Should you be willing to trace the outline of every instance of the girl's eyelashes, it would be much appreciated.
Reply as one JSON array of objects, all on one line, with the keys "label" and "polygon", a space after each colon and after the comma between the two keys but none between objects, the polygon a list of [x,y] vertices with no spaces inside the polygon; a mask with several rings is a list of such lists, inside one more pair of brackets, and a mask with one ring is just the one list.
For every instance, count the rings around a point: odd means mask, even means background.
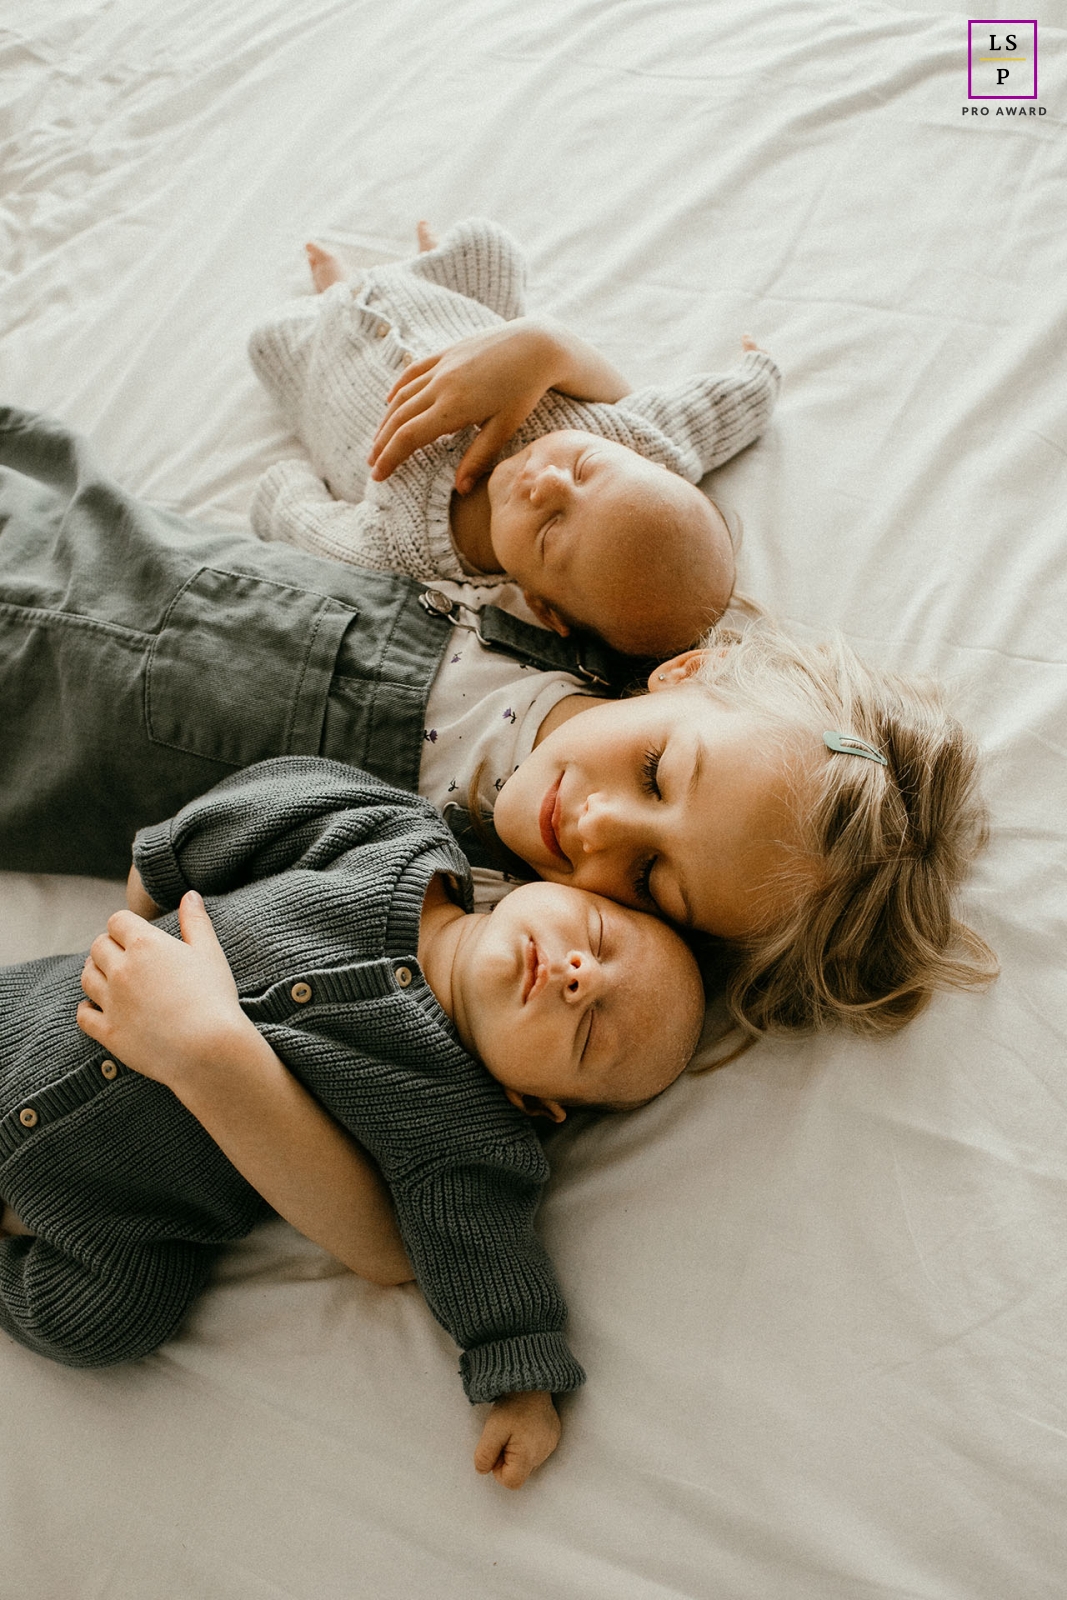
[{"label": "girl's eyelashes", "polygon": [[663,753],[661,749],[650,749],[646,750],[642,768],[642,786],[647,794],[656,799],[662,798],[658,782],[658,773]]},{"label": "girl's eyelashes", "polygon": [[604,928],[603,915],[598,906],[597,910],[598,926],[598,931],[596,955],[598,960],[601,958],[603,949]]},{"label": "girl's eyelashes", "polygon": [[650,885],[652,872],[655,865],[655,857],[650,857],[645,863],[634,882],[634,891],[640,901],[647,906],[656,909],[656,903],[652,894]]}]

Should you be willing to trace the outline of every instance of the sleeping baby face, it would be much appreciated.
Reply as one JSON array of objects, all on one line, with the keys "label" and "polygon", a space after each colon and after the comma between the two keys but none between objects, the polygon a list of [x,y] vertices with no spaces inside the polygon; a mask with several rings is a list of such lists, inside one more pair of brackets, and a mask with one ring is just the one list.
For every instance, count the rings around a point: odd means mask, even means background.
[{"label": "sleeping baby face", "polygon": [[561,430],[541,437],[497,466],[489,478],[490,536],[499,568],[521,585],[534,612],[545,625],[565,635],[575,628],[587,629],[626,653],[664,659],[692,645],[723,614],[733,588],[734,562],[729,533],[718,510],[694,485],[621,444],[576,430]]},{"label": "sleeping baby face", "polygon": [[504,1085],[514,1105],[562,1120],[567,1104],[626,1105],[643,1102],[668,1086],[680,1074],[696,1046],[704,1016],[704,993],[694,957],[682,939],[662,922],[602,897],[564,885],[539,882],[521,886],[505,897],[488,916],[478,917],[460,969],[452,974],[457,1020],[486,1069]]}]

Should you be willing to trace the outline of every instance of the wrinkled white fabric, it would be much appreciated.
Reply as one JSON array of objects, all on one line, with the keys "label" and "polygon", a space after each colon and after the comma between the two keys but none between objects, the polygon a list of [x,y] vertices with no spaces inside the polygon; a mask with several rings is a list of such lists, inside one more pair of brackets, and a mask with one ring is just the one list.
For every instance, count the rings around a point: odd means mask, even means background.
[{"label": "wrinkled white fabric", "polygon": [[[314,236],[369,260],[409,253],[418,216],[442,229],[471,212],[499,218],[530,252],[530,300],[575,325],[639,385],[730,364],[748,331],[779,360],[786,386],[767,434],[711,484],[744,521],[741,586],[807,628],[838,627],[878,661],[949,676],[985,746],[994,836],[964,906],[1001,955],[1004,976],[986,995],[945,998],[895,1041],[874,1046],[839,1037],[762,1046],[717,1074],[689,1079],[642,1113],[560,1135],[543,1229],[572,1308],[571,1337],[591,1381],[565,1409],[562,1450],[517,1497],[476,1476],[469,1462],[481,1421],[457,1392],[453,1351],[414,1292],[358,1284],[279,1222],[233,1251],[181,1337],[141,1366],[107,1373],[66,1372],[1,1343],[0,1590],[21,1600],[323,1600],[365,1594],[380,1600],[896,1600],[1051,1600],[1062,1593],[1067,1434],[1061,1374],[1067,1287],[1065,653],[1065,65],[1062,0],[1039,16],[1039,117],[966,116],[966,17],[936,5],[764,0],[466,0],[374,6],[355,0],[7,1],[0,23],[0,372],[5,400],[54,411],[88,432],[115,475],[134,492],[204,517],[241,524],[258,474],[293,450],[243,354],[248,330],[304,283],[303,240]],[[0,886],[2,956],[84,946],[121,895],[118,887],[6,878]]]}]

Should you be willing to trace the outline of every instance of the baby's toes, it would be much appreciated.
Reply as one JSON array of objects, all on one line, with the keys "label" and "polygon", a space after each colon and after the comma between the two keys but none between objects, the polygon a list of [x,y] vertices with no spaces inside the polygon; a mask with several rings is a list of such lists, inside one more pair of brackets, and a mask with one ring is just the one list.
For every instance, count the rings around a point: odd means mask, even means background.
[{"label": "baby's toes", "polygon": [[309,242],[305,247],[306,254],[314,286],[317,292],[322,292],[343,278],[341,266],[337,258],[314,243]]}]

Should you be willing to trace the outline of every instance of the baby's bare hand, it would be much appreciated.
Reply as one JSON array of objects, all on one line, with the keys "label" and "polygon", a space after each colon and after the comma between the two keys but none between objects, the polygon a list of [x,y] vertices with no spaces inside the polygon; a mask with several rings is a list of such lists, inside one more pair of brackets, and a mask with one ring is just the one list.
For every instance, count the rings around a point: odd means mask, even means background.
[{"label": "baby's bare hand", "polygon": [[491,1472],[502,1485],[511,1489],[519,1489],[529,1476],[557,1447],[561,1434],[561,1424],[550,1394],[541,1390],[508,1394],[493,1403],[474,1455],[476,1470],[483,1474]]},{"label": "baby's bare hand", "polygon": [[455,481],[458,492],[466,494],[493,465],[503,448],[554,382],[559,349],[533,319],[519,319],[462,339],[442,352],[414,362],[396,382],[387,397],[387,407],[367,458],[374,480],[384,480],[416,450],[472,424],[480,430],[458,466]]},{"label": "baby's bare hand", "polygon": [[78,1007],[76,1019],[81,1030],[132,1069],[176,1089],[185,1076],[210,1063],[225,1038],[249,1025],[241,1012],[233,978],[200,896],[186,895],[179,910],[182,938],[178,940],[131,911],[118,911],[109,920],[106,932],[94,941],[80,977],[86,998]]}]

